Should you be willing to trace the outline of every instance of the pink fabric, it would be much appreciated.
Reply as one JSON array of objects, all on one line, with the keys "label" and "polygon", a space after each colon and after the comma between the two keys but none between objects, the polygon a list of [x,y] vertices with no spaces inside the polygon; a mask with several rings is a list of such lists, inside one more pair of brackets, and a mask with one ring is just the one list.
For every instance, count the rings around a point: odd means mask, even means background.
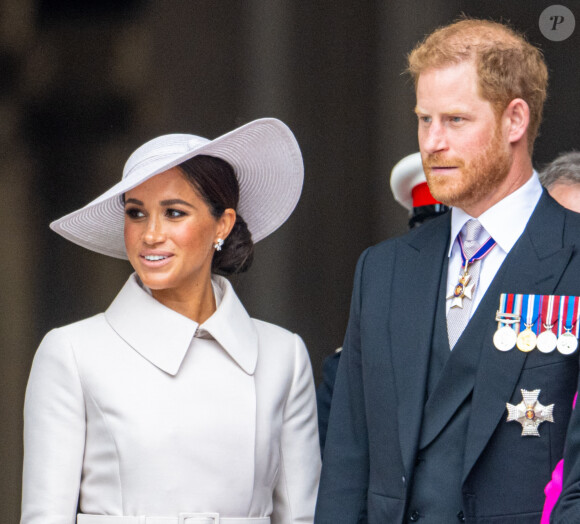
[{"label": "pink fabric", "polygon": [[[562,458],[558,463],[552,474],[552,479],[546,486],[544,491],[546,496],[541,520],[541,524],[549,524],[550,515],[552,510],[555,505],[562,490],[564,462]],[[573,402],[573,408],[575,408],[578,393],[576,393]]]},{"label": "pink fabric", "polygon": [[541,524],[549,524],[550,514],[557,501],[562,489],[563,467],[564,462],[562,458],[558,463],[552,474],[552,479],[546,486],[544,491],[546,496],[541,520]]}]

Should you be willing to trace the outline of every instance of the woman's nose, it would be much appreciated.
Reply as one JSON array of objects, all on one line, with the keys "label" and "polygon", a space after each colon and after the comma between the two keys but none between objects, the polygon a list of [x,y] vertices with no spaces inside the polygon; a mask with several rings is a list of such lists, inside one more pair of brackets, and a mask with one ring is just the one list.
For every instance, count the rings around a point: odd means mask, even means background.
[{"label": "woman's nose", "polygon": [[166,235],[162,225],[162,221],[152,216],[148,221],[144,236],[145,243],[150,244],[156,244],[162,242],[166,239]]}]

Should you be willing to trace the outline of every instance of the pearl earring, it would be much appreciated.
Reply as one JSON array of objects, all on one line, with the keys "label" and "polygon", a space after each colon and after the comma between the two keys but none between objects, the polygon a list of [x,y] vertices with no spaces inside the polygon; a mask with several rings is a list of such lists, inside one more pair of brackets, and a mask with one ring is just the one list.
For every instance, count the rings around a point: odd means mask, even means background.
[{"label": "pearl earring", "polygon": [[224,243],[224,240],[220,238],[218,238],[216,242],[213,246],[216,251],[221,251],[222,247]]}]

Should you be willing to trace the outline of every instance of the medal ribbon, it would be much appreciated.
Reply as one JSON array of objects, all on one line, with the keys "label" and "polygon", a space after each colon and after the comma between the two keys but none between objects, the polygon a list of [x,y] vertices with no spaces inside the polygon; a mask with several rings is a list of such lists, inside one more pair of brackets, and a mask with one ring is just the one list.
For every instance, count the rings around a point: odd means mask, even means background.
[{"label": "medal ribbon", "polygon": [[515,299],[514,294],[508,294],[506,300],[506,313],[516,314],[515,307]]},{"label": "medal ribbon", "polygon": [[[541,303],[540,309],[541,311],[541,317],[538,323],[538,330],[540,333],[544,331],[553,330],[553,325],[556,320],[552,318],[554,309],[554,295],[543,295],[540,297]],[[548,328],[548,326],[552,326],[552,328]],[[557,312],[557,305],[556,310]]]},{"label": "medal ribbon", "polygon": [[579,305],[580,297],[576,296],[575,298],[574,296],[574,306],[573,308],[574,312],[573,314],[574,324],[572,327],[574,330],[574,334],[578,339],[579,331],[579,327],[578,322],[580,314]]},{"label": "medal ribbon", "polygon": [[540,316],[540,296],[536,295],[530,295],[529,301],[528,312],[528,318],[527,325],[531,325],[532,330],[537,336],[541,331],[541,322],[539,322]]},{"label": "medal ribbon", "polygon": [[560,300],[561,296],[549,295],[549,302],[552,301],[552,314],[548,313],[547,319],[552,327],[551,329],[553,333],[557,335],[559,334],[558,327],[559,312]]},{"label": "medal ribbon", "polygon": [[506,319],[505,312],[506,314],[506,302],[507,302],[506,298],[507,298],[505,293],[500,294],[500,301],[498,313],[499,313],[498,317],[498,329],[499,329],[507,324],[501,321],[501,319]]},{"label": "medal ribbon", "polygon": [[[513,312],[520,317],[520,320],[523,316],[523,308],[522,304],[523,300],[523,295],[521,294],[514,294],[514,310]],[[520,330],[520,322],[516,322],[514,325],[516,333],[517,334],[519,334]]]},{"label": "medal ribbon", "polygon": [[566,296],[561,296],[560,305],[560,310],[558,330],[558,337],[562,334],[571,330],[573,326],[574,305],[570,306],[570,299],[574,300],[574,297]]},{"label": "medal ribbon", "polygon": [[461,235],[458,235],[458,239],[460,247],[460,251],[462,262],[463,271],[467,271],[468,266],[474,262],[483,259],[496,245],[496,243],[491,236],[484,243],[468,261],[465,255]]},{"label": "medal ribbon", "polygon": [[534,326],[536,317],[535,312],[537,313],[537,301],[535,300],[536,296],[526,294],[522,296],[521,314],[520,328],[520,332],[525,330],[528,326],[531,330]]}]

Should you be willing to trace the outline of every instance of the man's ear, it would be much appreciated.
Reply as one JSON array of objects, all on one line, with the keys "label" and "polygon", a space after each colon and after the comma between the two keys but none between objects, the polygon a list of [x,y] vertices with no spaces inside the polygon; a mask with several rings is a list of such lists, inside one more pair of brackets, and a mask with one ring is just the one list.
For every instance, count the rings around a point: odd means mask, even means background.
[{"label": "man's ear", "polygon": [[530,111],[527,102],[520,98],[516,98],[511,101],[503,112],[502,120],[505,124],[507,128],[507,135],[510,143],[515,143],[522,139],[526,134],[529,125]]}]

